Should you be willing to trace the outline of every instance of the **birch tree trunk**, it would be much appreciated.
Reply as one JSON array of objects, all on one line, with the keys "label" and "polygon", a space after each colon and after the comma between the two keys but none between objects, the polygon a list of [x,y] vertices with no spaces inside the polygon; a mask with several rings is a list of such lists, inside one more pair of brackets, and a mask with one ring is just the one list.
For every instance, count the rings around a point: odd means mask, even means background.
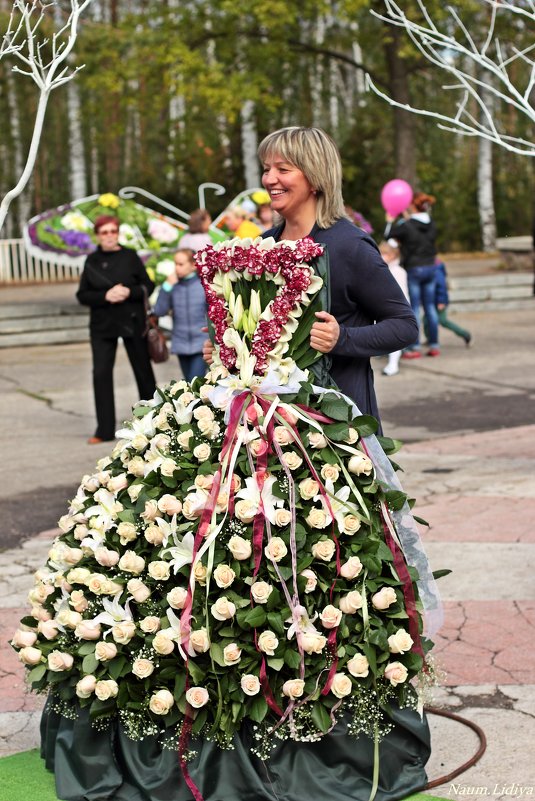
[{"label": "birch tree trunk", "polygon": [[[493,190],[493,147],[492,142],[485,138],[479,138],[478,145],[478,168],[477,172],[478,196],[478,204],[483,250],[488,253],[496,250],[496,223]],[[493,95],[484,85],[481,89],[481,97],[488,109],[492,112],[493,104]],[[491,81],[491,75],[487,79]]]},{"label": "birch tree trunk", "polygon": [[259,165],[257,155],[258,141],[258,137],[255,116],[255,106],[254,102],[250,100],[246,100],[242,106],[241,111],[241,133],[242,153],[244,168],[244,173],[245,187],[247,188],[260,186],[260,176]]},{"label": "birch tree trunk", "polygon": [[[414,119],[410,111],[394,106],[394,139],[396,177],[408,181],[413,187],[416,182],[416,163]],[[400,55],[404,40],[396,27],[387,31],[387,38],[384,43],[384,50],[388,73],[389,92],[393,100],[402,105],[410,105],[409,79],[406,61]]]},{"label": "birch tree trunk", "polygon": [[[9,68],[6,72],[6,88],[7,92],[6,96],[7,104],[9,109],[10,125],[12,136],[12,149],[11,154],[14,176],[20,176],[24,169],[25,160],[24,157],[19,108],[17,100],[15,83],[13,73]],[[16,217],[18,233],[20,235],[25,224],[31,215],[31,204],[32,184],[31,179],[25,189],[18,197],[16,208]],[[14,226],[12,221],[11,226],[12,231]]]},{"label": "birch tree trunk", "polygon": [[81,121],[81,109],[79,89],[77,83],[71,82],[68,85],[67,101],[69,130],[69,177],[71,199],[85,197],[87,194],[87,181],[83,135]]}]

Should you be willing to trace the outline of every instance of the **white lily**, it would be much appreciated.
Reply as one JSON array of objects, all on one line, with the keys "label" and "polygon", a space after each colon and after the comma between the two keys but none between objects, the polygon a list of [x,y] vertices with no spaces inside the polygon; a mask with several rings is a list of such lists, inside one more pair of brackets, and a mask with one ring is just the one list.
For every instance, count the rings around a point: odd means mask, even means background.
[{"label": "white lily", "polygon": [[115,520],[118,512],[123,510],[123,505],[116,500],[114,495],[105,488],[100,488],[93,496],[98,503],[86,510],[86,515],[90,523],[90,527],[101,532],[109,531]]},{"label": "white lily", "polygon": [[129,426],[118,430],[115,435],[124,442],[118,442],[116,447],[120,451],[127,447],[134,438],[140,434],[142,434],[150,440],[154,436],[155,432],[154,421],[153,421],[155,409],[140,417],[134,417]]},{"label": "white lily", "polygon": [[179,426],[185,424],[190,423],[192,419],[194,407],[201,402],[201,398],[195,398],[191,403],[184,407],[175,400],[173,404],[174,407],[173,416]]},{"label": "white lily", "polygon": [[112,627],[119,623],[133,620],[133,616],[129,604],[128,599],[123,607],[119,602],[121,593],[119,591],[112,599],[105,597],[100,598],[105,611],[100,613],[93,619],[92,623],[103,623],[108,626]]},{"label": "white lily", "polygon": [[[340,533],[343,533],[344,527],[344,519],[346,515],[358,513],[358,505],[347,501],[351,492],[349,486],[346,485],[334,493],[334,485],[331,479],[325,480],[325,488],[329,499],[329,503]],[[320,493],[314,497],[314,501],[321,501],[330,523],[333,520],[325,499]]]},{"label": "white lily", "polygon": [[[182,657],[186,660],[186,655],[181,647],[186,638],[185,634],[182,629],[179,617],[175,613],[173,609],[169,607],[166,611],[166,615],[173,633],[172,639],[178,644],[178,649]],[[194,657],[197,655],[191,644],[188,644],[188,656]]]},{"label": "white lily", "polygon": [[[318,632],[308,615],[306,608],[300,605],[296,605],[292,610],[292,616],[284,621],[287,623],[292,623],[287,632],[287,639],[292,639],[294,635],[298,635],[301,633],[309,633]],[[314,620],[317,616],[317,613],[314,617]]]},{"label": "white lily", "polygon": [[163,533],[162,547],[166,547],[170,537],[174,538],[176,534],[177,522],[177,517],[175,513],[170,522],[167,521],[160,517],[155,518],[155,522]]},{"label": "white lily", "polygon": [[234,305],[234,309],[232,313],[233,319],[233,324],[235,329],[239,330],[242,320],[244,310],[243,301],[240,295],[236,300]]},{"label": "white lily", "polygon": [[261,316],[262,310],[259,291],[252,289],[251,292],[249,307],[249,313],[250,319],[254,322],[255,326]]},{"label": "white lily", "polygon": [[188,531],[180,541],[175,531],[172,535],[175,545],[169,547],[161,552],[162,556],[170,553],[172,557],[170,564],[173,568],[175,575],[185,565],[193,563],[194,536],[192,532]]},{"label": "white lily", "polygon": [[255,476],[245,478],[245,486],[236,493],[236,497],[247,500],[255,506],[255,514],[262,504],[265,515],[270,522],[274,524],[276,508],[283,507],[284,501],[278,498],[272,493],[272,488],[277,479],[272,476],[267,476],[265,480],[261,492],[255,477]]}]

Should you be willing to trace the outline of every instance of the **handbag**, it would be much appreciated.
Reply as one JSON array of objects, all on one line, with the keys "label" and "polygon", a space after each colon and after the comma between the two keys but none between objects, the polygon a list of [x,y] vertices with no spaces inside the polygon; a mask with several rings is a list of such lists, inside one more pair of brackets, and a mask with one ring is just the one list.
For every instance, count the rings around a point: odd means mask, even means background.
[{"label": "handbag", "polygon": [[166,338],[164,334],[160,329],[158,325],[158,318],[151,314],[148,299],[148,294],[145,286],[143,286],[144,294],[144,301],[146,316],[146,326],[144,334],[146,336],[149,355],[152,362],[157,363],[166,362],[169,358],[169,351]]}]

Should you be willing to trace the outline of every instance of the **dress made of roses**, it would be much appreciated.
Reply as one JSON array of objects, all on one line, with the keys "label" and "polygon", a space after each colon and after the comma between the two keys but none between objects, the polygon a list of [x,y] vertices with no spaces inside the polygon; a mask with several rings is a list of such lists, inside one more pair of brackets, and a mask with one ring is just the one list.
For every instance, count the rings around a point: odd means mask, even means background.
[{"label": "dress made of roses", "polygon": [[[190,794],[202,798],[186,764],[200,739],[224,749],[236,747],[236,736],[247,732],[249,753],[263,760],[285,739],[312,744],[343,730],[346,737],[370,736],[375,744],[393,728],[392,709],[417,706],[412,680],[426,674],[425,655],[432,643],[422,636],[422,611],[415,570],[406,563],[391,514],[405,499],[379,479],[364,438],[376,429],[373,418],[355,415],[351,402],[338,393],[314,387],[308,370],[319,357],[308,347],[308,334],[321,300],[321,247],[311,241],[233,240],[200,252],[197,266],[205,288],[216,349],[213,366],[205,379],[173,382],[158,389],[153,399],[137,404],[110,457],[99,460],[95,473],[84,476],[42,568],[29,595],[31,609],[11,641],[27,669],[32,689],[50,694],[49,706],[65,718],[81,717],[100,730],[112,722],[134,741],[156,736],[161,746],[177,750]],[[381,785],[376,763],[371,796]]]}]

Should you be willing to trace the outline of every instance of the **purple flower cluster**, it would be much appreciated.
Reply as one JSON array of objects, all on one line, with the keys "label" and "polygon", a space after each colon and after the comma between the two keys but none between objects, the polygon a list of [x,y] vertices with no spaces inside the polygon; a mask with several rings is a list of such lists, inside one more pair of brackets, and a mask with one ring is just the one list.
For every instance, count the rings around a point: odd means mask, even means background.
[{"label": "purple flower cluster", "polygon": [[86,233],[72,230],[61,230],[57,232],[68,247],[80,249],[79,250],[85,252],[93,249],[94,246],[90,236]]}]

